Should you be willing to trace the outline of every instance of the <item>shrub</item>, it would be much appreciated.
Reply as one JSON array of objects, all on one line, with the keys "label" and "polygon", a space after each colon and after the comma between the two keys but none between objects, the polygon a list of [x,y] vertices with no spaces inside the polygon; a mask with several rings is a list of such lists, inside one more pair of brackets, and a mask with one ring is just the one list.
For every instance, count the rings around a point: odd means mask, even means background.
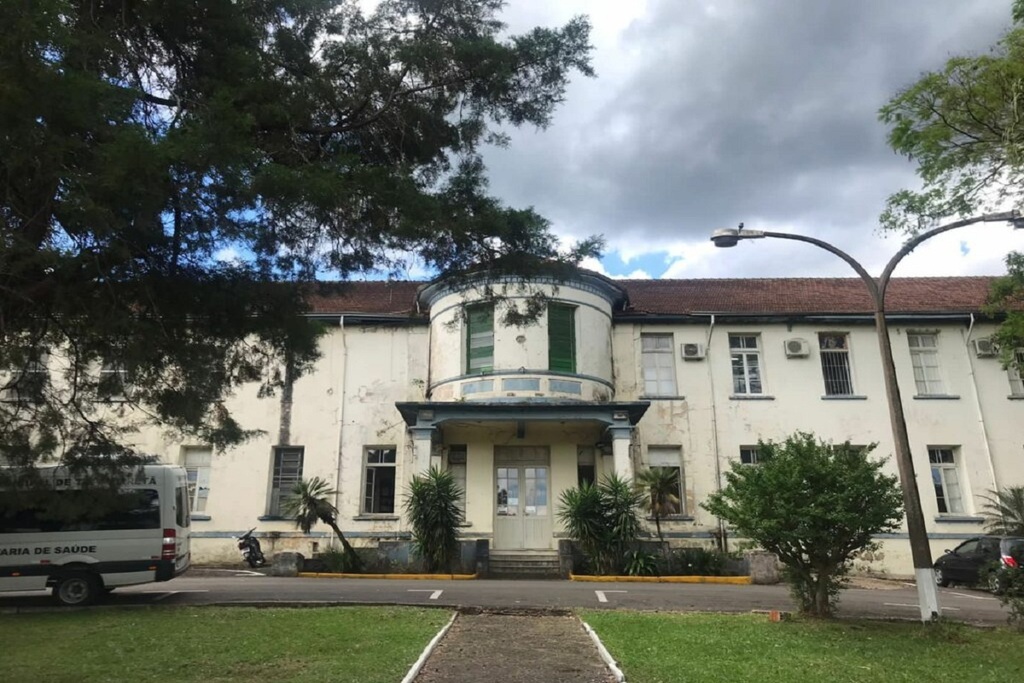
[{"label": "shrub", "polygon": [[404,505],[412,525],[413,551],[423,559],[426,572],[433,572],[441,570],[450,571],[452,562],[458,550],[459,528],[465,519],[459,504],[463,494],[450,472],[432,467],[425,475],[413,476]]},{"label": "shrub", "polygon": [[638,510],[643,495],[628,482],[614,474],[604,478],[596,485],[585,482],[577,488],[571,488],[562,492],[558,512],[559,521],[564,525],[567,534],[587,556],[596,574],[608,574],[620,571],[626,562],[626,550],[634,544],[642,529],[642,524]]},{"label": "shrub", "polygon": [[631,550],[626,553],[624,565],[625,574],[629,576],[653,576],[658,574],[658,558],[653,554],[638,550]]},{"label": "shrub", "polygon": [[834,445],[818,440],[809,433],[796,433],[781,443],[759,442],[760,463],[755,466],[734,464],[726,474],[727,486],[710,496],[703,507],[736,528],[741,534],[777,556],[785,568],[783,573],[801,610],[814,616],[830,616],[855,554],[874,547],[873,536],[895,530],[901,520],[902,496],[896,477],[881,474],[885,462],[869,460],[868,455],[872,448],[854,448],[848,443]]},{"label": "shrub", "polygon": [[726,565],[729,555],[717,550],[710,550],[698,547],[680,549],[674,553],[673,562],[677,574],[683,576],[720,576],[725,575]]}]

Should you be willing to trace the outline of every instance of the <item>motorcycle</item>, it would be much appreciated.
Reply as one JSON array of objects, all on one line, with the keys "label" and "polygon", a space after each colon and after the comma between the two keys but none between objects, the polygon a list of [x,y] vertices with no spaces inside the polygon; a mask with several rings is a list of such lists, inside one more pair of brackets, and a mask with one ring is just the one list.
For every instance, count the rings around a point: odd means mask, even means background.
[{"label": "motorcycle", "polygon": [[241,551],[243,559],[252,568],[260,567],[266,564],[266,560],[262,551],[258,539],[252,535],[256,528],[253,528],[241,536],[236,538],[238,549]]}]

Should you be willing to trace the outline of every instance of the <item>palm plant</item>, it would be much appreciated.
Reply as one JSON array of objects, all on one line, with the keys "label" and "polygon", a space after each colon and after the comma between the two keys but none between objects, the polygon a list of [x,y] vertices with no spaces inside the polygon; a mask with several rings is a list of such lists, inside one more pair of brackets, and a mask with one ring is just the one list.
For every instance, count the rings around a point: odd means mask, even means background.
[{"label": "palm plant", "polygon": [[464,494],[449,471],[432,467],[425,475],[413,476],[404,504],[412,526],[414,552],[424,560],[426,571],[433,572],[441,569],[450,570],[451,563],[458,550],[459,540],[459,528],[464,520],[464,514],[459,504]]},{"label": "palm plant", "polygon": [[337,524],[338,510],[330,501],[337,493],[326,480],[319,477],[294,483],[289,496],[282,501],[282,510],[285,515],[294,518],[297,527],[307,534],[318,521],[326,524],[332,529],[342,545],[347,568],[352,571],[361,571],[362,562],[356,551],[349,543]]},{"label": "palm plant", "polygon": [[984,508],[986,519],[986,530],[993,534],[1015,536],[1024,536],[1024,486],[1011,486],[999,491],[992,491],[989,496],[983,497],[986,501]]},{"label": "palm plant", "polygon": [[652,467],[639,473],[637,477],[637,487],[643,496],[643,507],[653,515],[659,540],[664,545],[664,539],[660,524],[661,518],[679,511],[679,474],[678,469],[669,467]]},{"label": "palm plant", "polygon": [[596,574],[604,574],[619,570],[624,560],[627,547],[635,542],[642,529],[642,524],[637,512],[642,496],[629,481],[614,474],[604,478],[597,486],[585,482],[578,487],[565,490],[561,493],[558,517],[568,535],[592,561]]}]

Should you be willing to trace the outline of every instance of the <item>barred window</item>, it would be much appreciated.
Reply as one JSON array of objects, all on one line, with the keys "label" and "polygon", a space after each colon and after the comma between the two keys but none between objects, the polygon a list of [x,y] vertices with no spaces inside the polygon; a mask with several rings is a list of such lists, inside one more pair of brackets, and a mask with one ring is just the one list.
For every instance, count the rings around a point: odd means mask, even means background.
[{"label": "barred window", "polygon": [[758,449],[756,446],[740,446],[740,462],[745,465],[756,465],[760,463],[760,457]]},{"label": "barred window", "polygon": [[300,447],[283,447],[274,449],[274,460],[268,516],[281,516],[281,504],[284,498],[290,495],[294,485],[302,480],[304,449]]},{"label": "barred window", "polygon": [[819,333],[819,346],[825,391],[826,396],[848,396],[854,394],[850,367],[848,334],[843,333]]}]

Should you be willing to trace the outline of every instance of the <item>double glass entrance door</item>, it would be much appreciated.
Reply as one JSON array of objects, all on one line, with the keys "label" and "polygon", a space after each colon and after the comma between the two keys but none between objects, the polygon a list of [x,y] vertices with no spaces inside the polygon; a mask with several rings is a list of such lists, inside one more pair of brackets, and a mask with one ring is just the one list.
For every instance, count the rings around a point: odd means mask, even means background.
[{"label": "double glass entrance door", "polygon": [[527,447],[518,448],[506,447],[496,451],[495,488],[495,549],[546,549],[551,547],[551,516],[549,470],[547,448]]}]

